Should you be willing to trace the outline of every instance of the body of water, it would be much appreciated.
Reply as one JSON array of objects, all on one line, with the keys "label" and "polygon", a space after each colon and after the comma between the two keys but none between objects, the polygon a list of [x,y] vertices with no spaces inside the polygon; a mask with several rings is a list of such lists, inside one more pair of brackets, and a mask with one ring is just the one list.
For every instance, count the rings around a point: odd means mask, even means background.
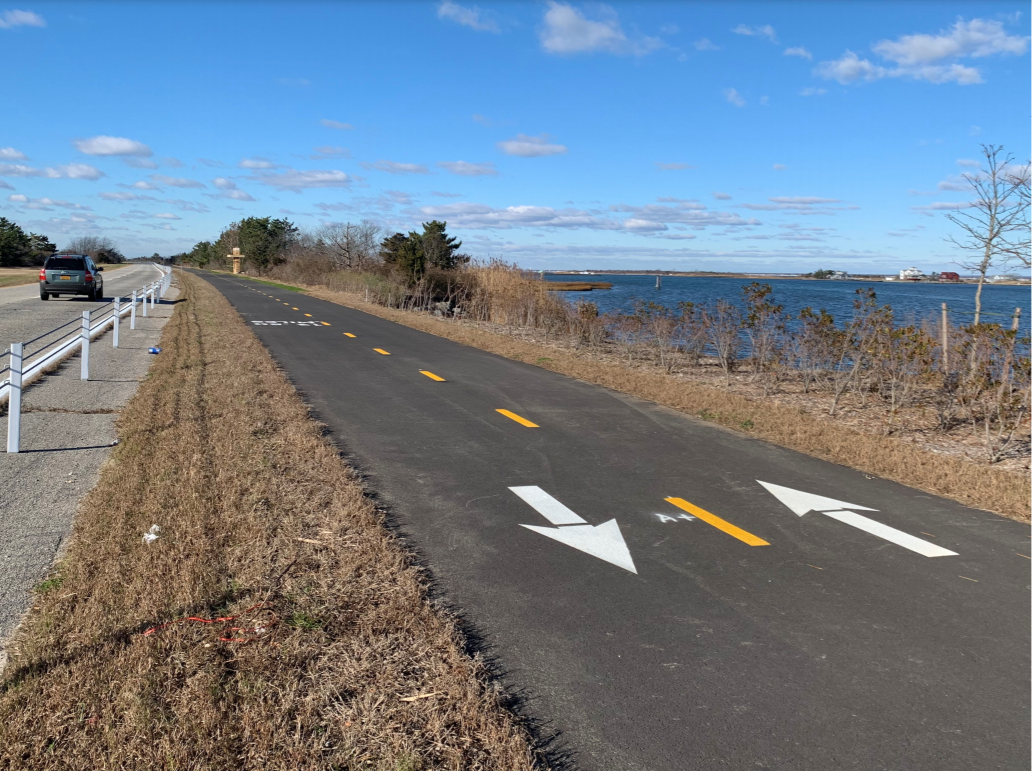
[{"label": "body of water", "polygon": [[[941,303],[946,302],[950,310],[951,322],[958,325],[972,323],[976,286],[967,284],[916,283],[910,282],[867,282],[855,280],[748,279],[715,277],[663,276],[661,289],[655,289],[655,275],[607,275],[583,276],[545,274],[548,281],[604,281],[613,283],[613,289],[584,292],[565,292],[558,295],[571,302],[589,301],[597,304],[601,313],[617,311],[631,313],[636,299],[651,301],[675,309],[680,301],[707,303],[721,298],[741,303],[743,287],[753,282],[768,283],[773,287],[774,301],[784,306],[786,312],[795,317],[803,307],[828,310],[840,324],[850,318],[856,289],[874,288],[879,303],[892,305],[897,321],[919,320],[941,312]],[[1021,329],[1028,332],[1030,323],[1029,312],[1032,289],[1028,286],[1001,286],[986,284],[982,293],[983,321],[1000,323],[1009,328],[1015,308],[1022,308]]]}]

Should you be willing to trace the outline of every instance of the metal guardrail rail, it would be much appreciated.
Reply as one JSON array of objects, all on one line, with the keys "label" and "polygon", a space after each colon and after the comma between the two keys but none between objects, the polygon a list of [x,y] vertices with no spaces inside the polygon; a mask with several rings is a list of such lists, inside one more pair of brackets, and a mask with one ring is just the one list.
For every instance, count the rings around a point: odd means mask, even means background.
[{"label": "metal guardrail rail", "polygon": [[[161,273],[161,278],[131,293],[128,304],[122,305],[122,297],[117,297],[94,311],[83,311],[81,319],[74,319],[26,342],[12,343],[9,349],[0,355],[0,360],[7,358],[9,362],[0,369],[0,403],[8,402],[8,422],[7,453],[16,453],[20,451],[21,391],[39,377],[47,368],[56,364],[77,351],[81,352],[80,380],[89,380],[89,354],[90,342],[111,327],[113,331],[113,347],[117,348],[119,341],[119,321],[126,316],[130,316],[130,328],[135,330],[137,309],[142,301],[142,316],[147,316],[149,307],[153,307],[168,290],[171,280],[171,268],[154,265]],[[78,322],[80,326],[64,332],[55,339],[43,344],[30,354],[25,351],[25,347],[45,340]],[[26,362],[27,358],[38,355],[36,359]]]}]

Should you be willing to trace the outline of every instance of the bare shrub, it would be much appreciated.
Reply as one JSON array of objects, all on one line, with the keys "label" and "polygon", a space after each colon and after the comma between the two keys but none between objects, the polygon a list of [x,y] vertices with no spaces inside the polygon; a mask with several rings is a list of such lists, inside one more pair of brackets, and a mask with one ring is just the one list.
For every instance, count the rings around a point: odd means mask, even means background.
[{"label": "bare shrub", "polygon": [[704,307],[702,314],[708,342],[725,376],[725,387],[730,387],[731,375],[738,365],[742,341],[741,333],[743,325],[742,313],[737,306],[727,300],[721,299]]}]

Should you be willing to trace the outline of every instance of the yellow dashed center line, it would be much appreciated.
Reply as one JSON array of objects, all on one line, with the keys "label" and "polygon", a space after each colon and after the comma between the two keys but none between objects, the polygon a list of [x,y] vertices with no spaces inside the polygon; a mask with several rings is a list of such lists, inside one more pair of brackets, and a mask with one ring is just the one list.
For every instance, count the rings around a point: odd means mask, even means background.
[{"label": "yellow dashed center line", "polygon": [[307,317],[312,317],[312,314],[311,314],[305,313],[307,314],[303,314]]},{"label": "yellow dashed center line", "polygon": [[297,308],[291,307],[290,310],[294,311],[298,310]]},{"label": "yellow dashed center line", "polygon": [[495,411],[526,427],[539,427],[538,425],[510,411],[503,409],[498,409]]},{"label": "yellow dashed center line", "polygon": [[357,336],[351,333],[346,333],[345,331],[344,335],[350,338],[354,338]]},{"label": "yellow dashed center line", "polygon": [[751,546],[759,546],[770,545],[766,541],[720,518],[713,514],[698,507],[683,499],[674,497],[666,497],[666,501],[691,514],[701,520],[743,542]]},{"label": "yellow dashed center line", "polygon": [[424,370],[420,370],[420,373],[433,380],[439,382],[446,382],[445,379],[431,372]]},{"label": "yellow dashed center line", "polygon": [[390,355],[390,353],[382,349],[378,348],[374,348],[374,352],[375,351],[383,355]]},{"label": "yellow dashed center line", "polygon": [[322,321],[324,322],[320,322],[320,323],[325,326],[329,326],[332,324]]}]

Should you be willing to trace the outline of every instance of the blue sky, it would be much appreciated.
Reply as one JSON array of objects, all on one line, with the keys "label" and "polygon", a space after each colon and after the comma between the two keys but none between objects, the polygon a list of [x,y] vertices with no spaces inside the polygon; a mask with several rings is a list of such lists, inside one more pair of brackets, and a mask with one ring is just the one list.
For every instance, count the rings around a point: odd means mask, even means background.
[{"label": "blue sky", "polygon": [[7,75],[0,133],[0,214],[59,243],[86,232],[110,236],[129,256],[182,251],[243,216],[285,216],[307,229],[332,221],[372,219],[393,230],[408,230],[429,219],[445,219],[475,257],[501,257],[529,268],[591,268],[807,271],[826,266],[858,272],[895,272],[901,267],[948,270],[958,253],[942,240],[951,228],[943,213],[970,200],[960,175],[971,171],[981,142],[1003,144],[1022,163],[1029,157],[1030,80],[1028,3],[986,2],[538,3],[27,3],[0,7],[0,64]]}]

